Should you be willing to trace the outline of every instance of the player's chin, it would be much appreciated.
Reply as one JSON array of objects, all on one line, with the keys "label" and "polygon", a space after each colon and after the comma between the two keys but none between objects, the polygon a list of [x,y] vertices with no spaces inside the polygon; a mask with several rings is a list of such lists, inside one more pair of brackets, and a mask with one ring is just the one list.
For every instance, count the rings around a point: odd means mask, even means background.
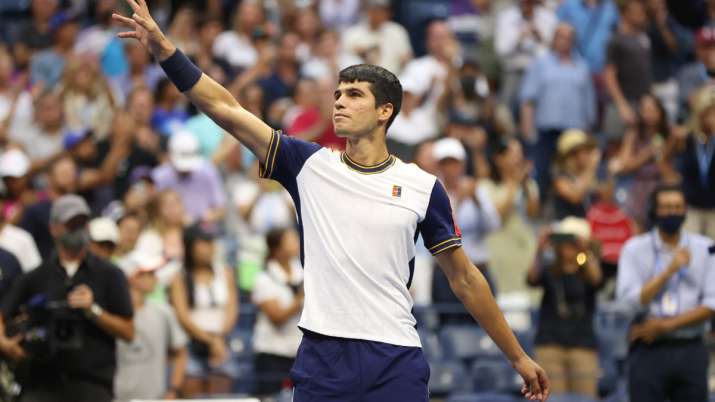
[{"label": "player's chin", "polygon": [[350,130],[346,128],[341,125],[335,125],[335,132],[336,136],[343,138],[346,138],[351,137],[355,134]]}]

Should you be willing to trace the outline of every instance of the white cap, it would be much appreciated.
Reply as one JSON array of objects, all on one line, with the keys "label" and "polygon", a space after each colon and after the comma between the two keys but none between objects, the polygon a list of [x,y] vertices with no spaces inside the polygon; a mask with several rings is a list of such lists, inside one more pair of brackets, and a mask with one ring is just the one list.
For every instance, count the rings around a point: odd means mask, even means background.
[{"label": "white cap", "polygon": [[173,166],[180,172],[190,172],[198,168],[203,163],[203,158],[200,152],[200,147],[197,137],[190,132],[186,131],[178,131],[172,135],[169,141],[169,159]]},{"label": "white cap", "polygon": [[591,228],[589,223],[586,219],[570,216],[563,219],[556,224],[553,230],[554,234],[572,235],[585,240],[589,240],[591,236]]},{"label": "white cap", "polygon": [[117,244],[119,239],[119,232],[117,224],[112,219],[105,217],[100,217],[91,220],[89,223],[89,227],[90,239],[95,242],[103,242],[107,241]]},{"label": "white cap", "polygon": [[165,267],[170,261],[165,257],[158,253],[140,249],[136,249],[120,261],[119,266],[128,278],[140,272],[154,272]]},{"label": "white cap", "polygon": [[29,170],[30,164],[30,160],[21,150],[13,148],[6,151],[0,155],[0,177],[15,177],[17,178],[25,176]]},{"label": "white cap", "polygon": [[435,142],[433,146],[433,157],[438,161],[448,158],[452,158],[463,162],[466,158],[466,152],[461,142],[454,138],[444,138]]}]

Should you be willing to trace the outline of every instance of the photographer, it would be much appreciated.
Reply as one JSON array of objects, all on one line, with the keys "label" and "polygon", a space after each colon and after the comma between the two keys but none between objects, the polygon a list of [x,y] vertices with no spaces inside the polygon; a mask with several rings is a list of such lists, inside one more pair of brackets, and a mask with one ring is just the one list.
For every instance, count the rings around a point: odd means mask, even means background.
[{"label": "photographer", "polygon": [[539,313],[539,323],[536,336],[536,360],[547,372],[552,382],[553,394],[574,393],[597,397],[598,361],[593,323],[596,301],[596,291],[602,280],[600,263],[590,243],[591,230],[587,221],[581,218],[567,217],[555,225],[553,229],[542,233],[536,259],[528,273],[527,281],[529,285],[543,287],[544,292]]},{"label": "photographer", "polygon": [[266,241],[268,248],[265,270],[257,275],[251,299],[260,309],[255,326],[254,349],[256,353],[257,391],[258,395],[266,395],[280,391],[283,380],[288,377],[302,337],[302,333],[297,326],[303,306],[304,295],[302,286],[303,274],[299,259],[300,249],[300,242],[296,231],[291,229],[274,229],[267,234]]},{"label": "photographer", "polygon": [[[57,401],[98,402],[111,401],[115,365],[115,337],[129,341],[133,339],[132,305],[125,276],[117,267],[87,251],[90,242],[87,224],[91,212],[85,201],[76,195],[65,195],[54,201],[50,213],[50,231],[56,245],[56,253],[36,269],[22,277],[16,282],[3,302],[0,318],[0,353],[18,361],[16,374],[22,387],[20,402],[46,402]],[[15,319],[22,310],[26,319],[19,324]]]}]

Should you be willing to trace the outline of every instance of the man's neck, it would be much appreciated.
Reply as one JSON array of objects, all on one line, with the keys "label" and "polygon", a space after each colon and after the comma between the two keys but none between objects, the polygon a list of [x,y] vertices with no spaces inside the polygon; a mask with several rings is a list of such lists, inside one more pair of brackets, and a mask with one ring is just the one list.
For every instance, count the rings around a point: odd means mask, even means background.
[{"label": "man's neck", "polygon": [[368,166],[372,166],[377,165],[389,158],[389,154],[385,140],[385,134],[379,130],[375,130],[372,134],[355,138],[348,138],[346,145],[346,154],[351,160],[361,165]]},{"label": "man's neck", "polygon": [[668,234],[663,232],[662,230],[658,229],[658,233],[660,238],[663,243],[671,247],[676,247],[679,243],[681,235],[679,230],[676,234]]}]

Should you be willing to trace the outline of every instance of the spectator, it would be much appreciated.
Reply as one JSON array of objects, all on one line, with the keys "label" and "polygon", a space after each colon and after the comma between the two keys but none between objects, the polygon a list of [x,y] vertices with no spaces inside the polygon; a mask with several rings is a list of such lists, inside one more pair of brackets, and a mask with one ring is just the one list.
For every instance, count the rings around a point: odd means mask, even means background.
[{"label": "spectator", "polygon": [[497,16],[494,38],[495,38],[495,49],[503,67],[501,82],[501,100],[512,109],[516,104],[519,87],[523,74],[534,59],[546,53],[550,44],[558,21],[553,11],[542,5],[540,0],[520,0],[515,4],[501,11]]},{"label": "spectator", "polygon": [[553,181],[554,193],[554,207],[556,219],[561,219],[568,216],[585,217],[588,209],[591,204],[597,181],[597,172],[601,155],[593,139],[583,131],[574,129],[565,131],[559,138],[557,146],[558,160]]},{"label": "spectator", "polygon": [[[75,195],[68,195],[55,200],[51,213],[51,230],[57,245],[57,255],[44,262],[42,266],[17,281],[4,301],[0,323],[0,342],[2,354],[16,360],[28,358],[21,363],[28,374],[21,379],[22,391],[20,399],[24,401],[61,401],[112,402],[113,379],[116,365],[115,338],[131,341],[134,337],[131,302],[126,279],[120,270],[108,262],[88,252],[89,237],[87,231],[87,223],[90,211],[85,201]],[[49,353],[37,354],[41,349],[33,348],[24,350],[29,344],[22,342],[22,335],[7,339],[4,322],[9,323],[16,315],[22,305],[37,304],[39,299],[47,307],[61,302],[67,304],[64,321],[77,335],[66,342],[51,348]],[[51,314],[56,318],[62,311],[54,309]]]},{"label": "spectator", "polygon": [[35,193],[29,186],[30,161],[26,155],[20,149],[8,149],[0,155],[0,177],[6,194],[4,204],[1,213],[5,221],[15,224],[19,221],[23,213],[25,206],[34,203]]},{"label": "spectator", "polygon": [[557,15],[560,20],[569,24],[575,28],[577,48],[580,54],[586,61],[592,74],[599,75],[603,72],[608,41],[619,20],[618,10],[614,0],[564,0],[557,10]]},{"label": "spectator", "polygon": [[430,23],[427,29],[426,39],[428,54],[412,61],[407,64],[400,78],[404,93],[400,114],[396,118],[391,127],[388,137],[388,147],[392,153],[404,160],[410,161],[413,157],[414,147],[417,143],[426,139],[435,137],[439,131],[438,103],[445,90],[445,82],[448,76],[450,67],[456,63],[460,57],[458,44],[445,22],[441,21],[435,21]]},{"label": "spectator", "polygon": [[203,71],[210,72],[215,71],[216,68],[220,68],[225,73],[233,72],[230,64],[223,59],[215,57],[212,50],[217,37],[223,32],[223,25],[221,19],[216,16],[205,15],[198,19],[196,30],[197,39],[197,46],[194,58],[197,64]]},{"label": "spectator", "polygon": [[[691,104],[696,93],[702,86],[715,84],[715,41],[715,27],[706,27],[699,29],[695,37],[695,52],[696,60],[680,69],[678,76],[678,103],[679,111],[677,117],[678,122],[683,122],[687,120],[691,110]],[[710,3],[715,5],[715,1]]]},{"label": "spectator", "polygon": [[556,150],[556,142],[563,131],[570,128],[589,130],[596,125],[596,99],[588,67],[584,61],[573,52],[574,36],[574,28],[561,22],[556,29],[551,51],[533,62],[529,67],[522,83],[520,94],[522,133],[527,142],[534,143],[533,158],[535,163],[537,182],[542,193],[548,192],[551,179],[550,164]]},{"label": "spectator", "polygon": [[318,15],[312,7],[303,7],[297,10],[293,22],[293,26],[288,28],[288,31],[294,31],[300,37],[300,42],[296,48],[297,57],[300,63],[304,63],[313,55],[314,49],[318,43],[320,34],[323,28]]},{"label": "spectator", "polygon": [[458,139],[465,148],[467,155],[465,162],[465,172],[469,175],[478,178],[484,178],[489,176],[490,172],[490,168],[487,157],[487,149],[490,143],[497,140],[492,134],[487,132],[478,119],[467,113],[454,110],[450,113],[448,122],[445,132],[447,137]]},{"label": "spectator", "polygon": [[120,266],[123,260],[123,259],[136,249],[137,243],[145,222],[137,214],[129,212],[124,214],[117,219],[118,235],[118,239],[116,248],[114,254],[114,258]]},{"label": "spectator", "polygon": [[45,199],[41,199],[24,209],[19,226],[30,234],[36,244],[43,261],[49,260],[54,249],[54,243],[49,230],[50,224],[50,212],[53,201],[63,195],[70,194],[76,192],[77,186],[77,167],[74,160],[67,156],[63,156],[52,164],[49,169],[48,180],[48,186]]},{"label": "spectator", "polygon": [[196,13],[194,9],[186,5],[182,5],[175,13],[167,31],[167,35],[171,41],[177,45],[186,54],[191,57],[195,55],[199,44],[197,40],[196,29]]},{"label": "spectator", "polygon": [[[98,0],[94,3],[93,24],[80,31],[78,35],[74,50],[76,54],[98,60],[101,67],[101,71],[106,75],[105,79],[112,79],[126,71],[127,64],[123,50],[124,42],[126,42],[115,36],[119,26],[111,18],[113,12],[118,9],[121,1],[115,0]],[[67,10],[71,12],[79,13],[82,10]]]},{"label": "spectator", "polygon": [[[438,163],[438,176],[442,182],[449,197],[455,217],[455,222],[461,230],[462,240],[465,253],[486,278],[493,293],[496,293],[496,285],[489,269],[489,256],[485,241],[486,236],[500,227],[501,223],[499,214],[486,191],[475,179],[465,175],[465,164],[466,152],[462,144],[454,138],[445,138],[434,142],[433,155]],[[453,294],[449,286],[447,278],[440,270],[434,269],[432,298],[434,303],[454,303],[456,307],[459,301]],[[442,323],[474,323],[466,310],[459,309],[465,314],[446,314],[441,318]]]},{"label": "spectator", "polygon": [[43,50],[52,46],[53,42],[53,37],[52,20],[59,10],[60,0],[32,0],[30,4],[31,20],[20,24],[14,36],[14,41],[21,41],[27,45],[32,50]]},{"label": "spectator", "polygon": [[335,31],[326,30],[321,33],[315,50],[310,58],[302,64],[301,73],[303,76],[317,80],[323,78],[331,79],[334,82],[340,70],[353,65],[362,63],[362,59],[341,47],[339,34]]},{"label": "spectator", "polygon": [[[38,249],[31,235],[26,231],[6,221],[2,215],[0,215],[0,246],[14,254],[21,264],[24,273],[26,273],[38,267],[42,262]],[[1,200],[0,206],[4,206],[4,200]]]},{"label": "spectator", "polygon": [[149,53],[138,43],[127,41],[124,45],[124,52],[128,65],[126,71],[116,76],[113,83],[119,90],[123,102],[138,87],[145,87],[151,91],[155,90],[158,82],[164,76],[160,68],[151,62]]},{"label": "spectator", "polygon": [[176,277],[171,286],[171,302],[176,310],[179,321],[191,338],[189,349],[190,354],[186,380],[181,394],[188,398],[203,394],[219,394],[229,392],[231,385],[231,378],[236,376],[235,368],[232,364],[226,342],[226,337],[233,329],[238,316],[238,299],[235,280],[232,270],[216,263],[214,242],[216,235],[212,230],[199,224],[188,228],[184,234],[184,244],[185,254],[183,274]]},{"label": "spectator", "polygon": [[686,138],[677,140],[677,162],[688,209],[688,213],[685,225],[687,231],[706,235],[715,240],[715,184],[715,164],[713,158],[715,154],[715,87],[710,86],[702,89],[696,97],[690,126],[691,132]]},{"label": "spectator", "polygon": [[182,129],[184,124],[189,117],[188,113],[184,110],[184,100],[181,94],[175,86],[166,78],[161,78],[156,85],[154,98],[156,103],[151,119],[151,126],[160,134],[167,137]]},{"label": "spectator", "polygon": [[92,219],[89,223],[89,231],[90,241],[89,250],[94,254],[106,260],[111,261],[117,246],[119,239],[119,230],[117,225],[112,219],[104,217]]},{"label": "spectator", "polygon": [[488,79],[492,82],[498,81],[499,68],[496,51],[494,47],[494,39],[496,19],[496,6],[492,0],[466,0],[450,2],[450,14],[447,23],[464,50],[466,57],[476,58]]},{"label": "spectator", "polygon": [[[318,3],[320,17],[322,24],[331,29],[341,31],[348,27],[352,26],[356,23],[359,16],[361,2],[358,0],[323,0]],[[389,7],[389,0],[386,5]]]},{"label": "spectator", "polygon": [[263,180],[255,180],[257,172],[250,178],[239,183],[233,190],[233,195],[240,214],[249,229],[250,233],[263,236],[273,229],[288,228],[296,224],[294,204],[289,194],[273,181]]},{"label": "spectator", "polygon": [[[591,231],[588,222],[581,218],[568,217],[555,224],[553,230],[545,230],[540,239],[536,259],[529,270],[527,278],[528,285],[542,287],[544,291],[539,312],[539,321],[536,337],[536,359],[545,369],[551,380],[552,393],[556,394],[571,393],[597,397],[598,360],[593,322],[596,305],[596,291],[601,284],[602,276],[599,260],[590,242]],[[547,259],[547,249],[553,255],[552,259]]]},{"label": "spectator", "polygon": [[608,44],[606,68],[604,74],[604,79],[610,102],[606,109],[603,124],[603,129],[608,139],[618,141],[622,138],[627,127],[636,123],[635,105],[642,96],[650,92],[653,80],[651,45],[645,30],[648,22],[644,0],[626,0],[621,3],[620,9],[622,17],[618,30],[612,37]]},{"label": "spectator", "polygon": [[194,135],[187,132],[178,132],[172,136],[169,142],[169,161],[156,168],[153,173],[153,177],[157,190],[172,189],[179,193],[187,214],[192,221],[218,222],[224,214],[225,196],[218,171],[212,163],[202,158],[199,152],[199,144]]},{"label": "spectator", "polygon": [[[132,342],[117,341],[117,368],[114,387],[115,401],[128,401],[138,399],[178,399],[183,383],[187,362],[187,349],[188,337],[180,325],[171,307],[165,304],[146,300],[157,284],[155,272],[163,268],[167,261],[160,256],[135,251],[127,257],[121,267],[127,277],[134,310],[135,338]],[[166,373],[171,373],[171,378],[167,380]]]},{"label": "spectator", "polygon": [[269,105],[273,104],[276,100],[293,96],[293,92],[300,78],[300,63],[297,58],[297,48],[300,42],[298,35],[292,32],[286,32],[281,36],[275,59],[268,75],[264,77],[259,78],[258,83],[264,91],[264,101],[263,110],[267,109]]},{"label": "spectator", "polygon": [[[322,85],[311,79],[301,79],[295,89],[294,101],[295,105],[286,112],[283,125],[289,135],[308,141],[316,142],[322,146],[340,149],[345,149],[345,139],[336,136],[332,121],[332,106],[328,107],[322,95]],[[327,85],[332,87],[332,83]]]},{"label": "spectator", "polygon": [[20,95],[17,106],[15,115],[9,129],[9,137],[11,141],[21,146],[35,165],[42,165],[63,150],[63,135],[66,130],[61,99],[54,91],[42,91],[34,101],[29,93]]},{"label": "spectator", "polygon": [[667,400],[707,400],[708,352],[703,342],[707,322],[715,310],[715,282],[713,266],[712,239],[681,229],[687,210],[685,196],[680,188],[666,185],[653,191],[650,208],[655,225],[653,230],[630,239],[623,248],[619,262],[617,285],[617,298],[637,316],[629,332],[629,395],[632,402],[663,402]]},{"label": "spectator", "polygon": [[102,74],[96,61],[82,57],[68,60],[64,69],[64,75],[60,85],[60,96],[64,111],[63,115],[68,129],[74,131],[91,130],[97,140],[105,139],[109,134],[114,113],[115,101],[107,80]]},{"label": "spectator", "polygon": [[62,76],[65,63],[68,57],[72,55],[74,44],[79,28],[79,24],[75,17],[69,15],[63,12],[59,12],[53,16],[50,22],[50,29],[54,39],[53,46],[36,54],[32,57],[31,72],[31,80],[33,85],[39,84],[42,88],[51,89],[59,82]]},{"label": "spectator", "polygon": [[[0,247],[0,306],[5,296],[6,297],[8,295],[10,290],[17,279],[22,275],[23,271],[19,261],[12,252]],[[1,357],[0,361],[2,361]]]},{"label": "spectator", "polygon": [[342,42],[345,49],[363,59],[366,63],[378,65],[399,76],[403,68],[412,58],[412,49],[406,29],[401,25],[391,20],[390,0],[369,0],[366,4],[366,16],[365,20],[346,29],[343,33]]},{"label": "spectator", "polygon": [[232,68],[237,69],[244,69],[249,67],[255,63],[257,58],[257,54],[252,42],[252,36],[258,29],[264,29],[265,20],[264,11],[259,2],[251,1],[243,1],[236,9],[233,19],[233,27],[217,36],[213,45],[213,53],[215,57],[222,59],[229,63]]},{"label": "spectator", "polygon": [[648,35],[651,45],[652,68],[653,78],[653,93],[662,101],[670,121],[676,119],[678,90],[675,78],[677,72],[686,62],[691,55],[693,48],[693,41],[692,34],[684,27],[670,14],[665,0],[648,0],[647,8],[650,19],[650,25],[647,30]]},{"label": "spectator", "polygon": [[266,239],[268,251],[265,269],[257,275],[252,294],[252,302],[260,308],[255,326],[254,335],[254,350],[256,354],[257,395],[269,395],[277,393],[281,388],[285,379],[289,378],[289,372],[293,364],[303,334],[297,326],[303,306],[303,274],[300,262],[300,239],[294,229],[274,229],[267,234]]},{"label": "spectator", "polygon": [[654,95],[646,94],[641,99],[638,106],[638,123],[633,127],[627,129],[619,154],[611,159],[609,166],[611,173],[630,175],[634,179],[629,189],[625,206],[628,215],[632,217],[641,229],[645,229],[647,225],[647,215],[643,208],[649,196],[662,178],[665,161],[665,150],[670,132],[667,114],[662,104]]}]

